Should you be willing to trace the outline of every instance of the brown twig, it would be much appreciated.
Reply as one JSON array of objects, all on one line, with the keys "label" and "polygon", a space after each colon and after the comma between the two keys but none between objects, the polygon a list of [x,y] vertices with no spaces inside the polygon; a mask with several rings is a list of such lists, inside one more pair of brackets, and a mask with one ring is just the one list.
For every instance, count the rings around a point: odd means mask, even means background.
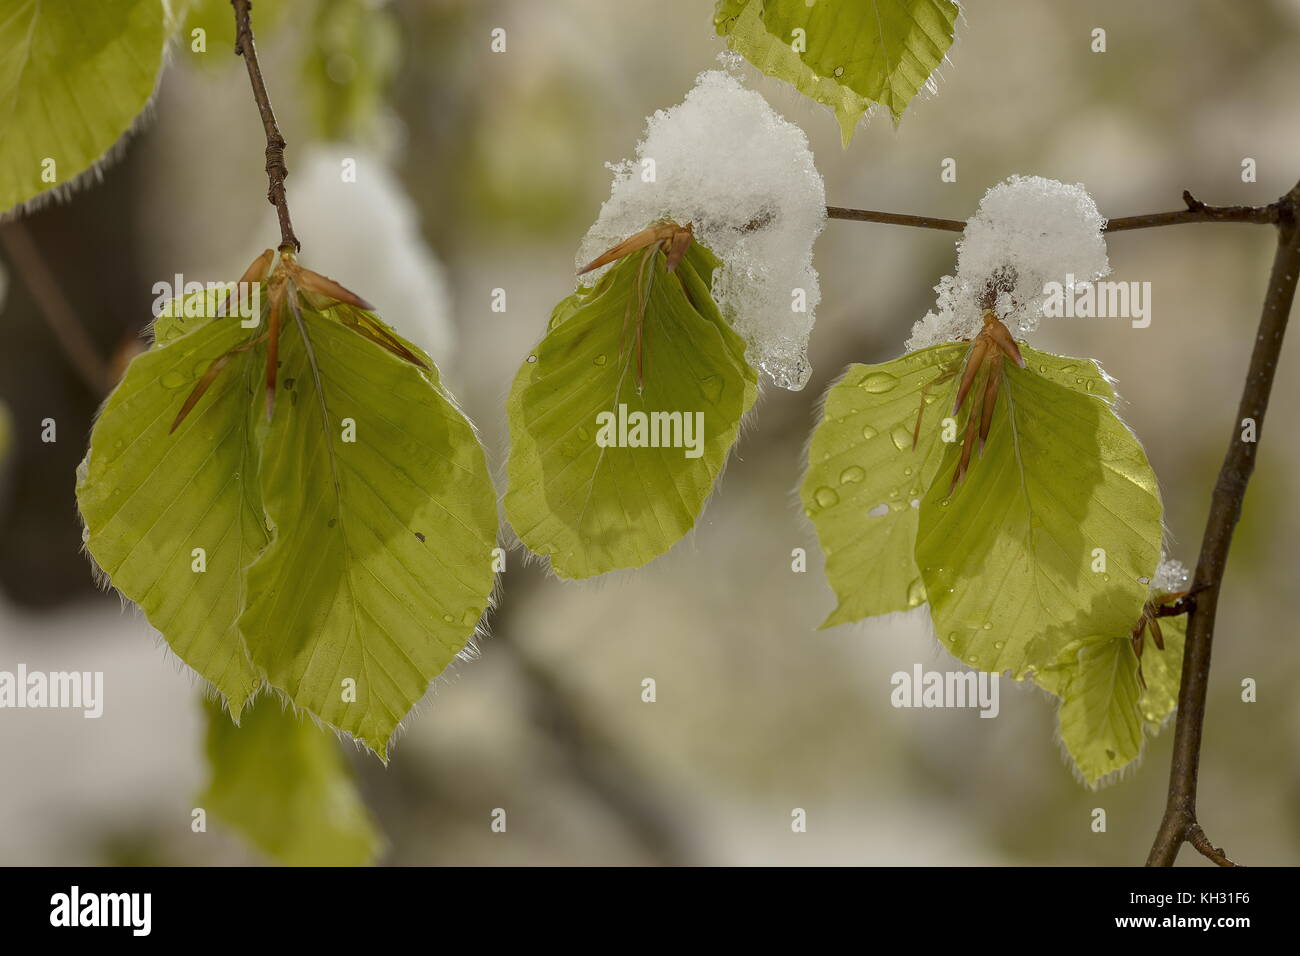
[{"label": "brown twig", "polygon": [[21,275],[37,306],[38,310],[71,364],[98,402],[112,386],[109,368],[85,329],[25,226],[19,222],[10,222],[0,227],[0,244]]},{"label": "brown twig", "polygon": [[827,206],[827,218],[845,220],[882,223],[957,232],[963,232],[967,224],[963,221],[890,213],[841,207]]},{"label": "brown twig", "polygon": [[281,234],[280,250],[290,247],[295,251],[301,250],[301,244],[294,233],[287,202],[284,181],[288,174],[284,159],[285,141],[279,130],[258,61],[251,22],[251,0],[231,0],[235,16],[236,54],[244,58],[254,97],[261,115],[267,144],[265,152],[268,183],[267,200],[276,208]]},{"label": "brown twig", "polygon": [[1280,206],[1277,202],[1266,206],[1210,206],[1198,200],[1188,191],[1184,191],[1183,198],[1187,208],[1183,210],[1118,218],[1108,221],[1104,231],[1112,232],[1196,222],[1234,222],[1260,224],[1276,224],[1279,220]]},{"label": "brown twig", "polygon": [[1195,597],[1188,595],[1168,605],[1158,605],[1154,608],[1153,616],[1158,618],[1179,616],[1189,613],[1195,606]]},{"label": "brown twig", "polygon": [[1203,855],[1221,867],[1237,867],[1241,865],[1235,863],[1226,856],[1222,848],[1214,847],[1199,824],[1194,823],[1187,829],[1186,840]]},{"label": "brown twig", "polygon": [[[1185,191],[1183,196],[1187,209],[1125,217],[1109,220],[1104,228],[1108,232],[1114,232],[1194,222],[1237,222],[1261,224],[1276,224],[1279,220],[1280,206],[1276,203],[1265,206],[1209,206],[1194,198],[1190,192]],[[828,206],[827,215],[832,219],[881,223],[955,232],[963,232],[966,226],[965,221]]]},{"label": "brown twig", "polygon": [[[1256,458],[1259,438],[1300,273],[1300,230],[1295,219],[1300,202],[1300,184],[1273,206],[1277,209],[1278,243],[1253,351],[1230,442],[1215,486],[1193,584],[1198,597],[1189,613],[1166,809],[1148,858],[1148,866],[1172,866],[1183,843],[1188,842],[1209,859],[1222,866],[1233,865],[1222,850],[1215,848],[1203,831],[1197,817],[1198,776],[1216,610],[1230,545]],[[1254,420],[1254,441],[1242,440],[1245,419]]]}]

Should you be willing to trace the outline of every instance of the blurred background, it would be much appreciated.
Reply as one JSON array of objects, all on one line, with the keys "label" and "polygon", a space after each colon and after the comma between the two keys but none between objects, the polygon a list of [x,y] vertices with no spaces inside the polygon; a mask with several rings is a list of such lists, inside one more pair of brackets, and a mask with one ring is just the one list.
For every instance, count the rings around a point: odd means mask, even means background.
[{"label": "blurred background", "polygon": [[[795,493],[820,395],[848,362],[893,359],[955,260],[952,233],[830,221],[815,250],[823,291],[805,391],[766,389],[719,488],[689,539],[645,569],[583,585],[554,580],[513,550],[480,657],[441,677],[409,720],[389,766],[347,748],[394,864],[1134,864],[1144,860],[1164,805],[1172,725],[1120,781],[1093,793],[1076,781],[1056,742],[1054,703],[1035,688],[1002,681],[1001,715],[891,708],[891,673],[955,668],[920,613],[818,632],[834,601]],[[150,119],[99,182],[0,231],[0,398],[12,415],[12,447],[0,479],[0,669],[105,671],[106,715],[92,722],[74,711],[11,710],[0,714],[0,864],[255,863],[263,859],[219,823],[191,834],[190,809],[205,780],[199,689],[140,615],[96,588],[81,550],[73,478],[103,386],[141,341],[158,281],[232,279],[278,236],[266,197],[262,135],[224,0],[201,0],[192,22],[208,30],[206,53],[176,44]],[[357,289],[397,328],[430,347],[503,475],[506,389],[557,301],[572,291],[574,250],[609,192],[608,162],[632,156],[647,113],[678,103],[721,49],[706,0],[626,4],[589,0],[258,0],[253,13],[264,71],[288,146],[288,189],[304,263]],[[1294,100],[1300,51],[1300,0],[1005,3],[968,0],[936,95],[919,97],[898,129],[877,115],[844,151],[831,113],[746,66],[747,81],[808,134],[832,204],[967,219],[987,187],[1016,172],[1084,183],[1108,217],[1180,208],[1183,188],[1209,203],[1270,203],[1300,179],[1300,132]],[[1152,282],[1153,323],[1043,321],[1036,347],[1098,358],[1114,377],[1162,483],[1172,555],[1193,566],[1218,465],[1228,441],[1271,261],[1274,231],[1254,225],[1199,224],[1116,234],[1108,242],[1114,280]],[[1221,601],[1201,774],[1201,817],[1213,841],[1247,864],[1300,864],[1300,644],[1288,602],[1297,572],[1300,334],[1287,347]],[[341,158],[358,159],[357,184],[339,182]],[[791,549],[808,549],[808,573],[791,573]],[[508,833],[490,832],[495,807],[508,810]],[[1240,702],[1245,677],[1258,681],[1258,703]],[[957,182],[939,181],[943,158],[957,159]],[[1090,52],[1093,28],[1107,30],[1107,53]],[[43,418],[57,420],[57,443],[41,443]],[[507,289],[508,312],[491,311],[492,289]],[[807,833],[791,832],[792,809],[807,811]],[[1242,183],[1243,158],[1257,161],[1258,182]],[[1094,807],[1107,810],[1107,832],[1091,832]],[[657,702],[641,702],[642,679],[657,681]],[[495,27],[506,29],[506,53],[488,48]]]}]

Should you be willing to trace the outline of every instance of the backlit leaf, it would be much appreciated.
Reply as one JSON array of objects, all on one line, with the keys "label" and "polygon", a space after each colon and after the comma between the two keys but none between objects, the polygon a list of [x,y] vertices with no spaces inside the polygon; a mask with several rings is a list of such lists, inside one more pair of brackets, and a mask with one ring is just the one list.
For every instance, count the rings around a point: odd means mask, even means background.
[{"label": "backlit leaf", "polygon": [[98,0],[92,3],[52,2],[48,0],[9,0],[0,11],[0,157],[0,214],[69,182],[106,156],[134,123],[154,92],[163,61],[166,28],[164,4],[157,0]]},{"label": "backlit leaf", "polygon": [[[322,313],[304,311],[301,325],[289,320],[281,337],[279,379],[283,387],[267,432],[259,485],[272,543],[247,572],[249,601],[239,622],[255,664],[298,705],[365,742],[382,757],[399,721],[466,644],[487,606],[494,579],[491,564],[497,526],[496,500],[481,447],[471,426],[438,384],[437,372],[422,370],[346,327],[335,308]],[[355,680],[356,701],[345,699],[342,681]],[[346,440],[347,419],[355,424],[355,441]]]},{"label": "backlit leaf", "polygon": [[950,0],[823,0],[814,4],[803,0],[719,0],[715,9],[715,30],[729,45],[765,73],[793,84],[801,93],[835,110],[846,146],[860,117],[876,102],[886,107],[897,122],[914,96],[927,83],[952,44],[959,7]]},{"label": "backlit leaf", "polygon": [[204,702],[207,725],[206,753],[212,778],[196,804],[238,832],[274,861],[287,866],[360,866],[372,862],[383,842],[362,800],[333,734],[314,725],[309,719],[286,710],[280,702],[264,694],[248,708],[240,725],[234,725],[217,702]]},{"label": "backlit leaf", "polygon": [[[548,557],[557,575],[583,579],[619,568],[638,568],[669,549],[692,528],[736,439],[740,419],[756,400],[756,374],[744,359],[745,343],[723,320],[709,294],[709,280],[718,261],[698,243],[691,243],[674,273],[668,273],[663,251],[635,252],[614,265],[591,289],[581,289],[556,307],[548,333],[517,374],[508,403],[511,443],[506,511],[516,533],[531,550]],[[673,415],[682,441],[675,447],[598,446],[601,413],[619,414],[620,405],[629,414]],[[695,449],[683,448],[688,422],[698,443]],[[635,332],[645,302],[640,348]]]},{"label": "backlit leaf", "polygon": [[[1073,641],[1099,636],[1127,634],[1141,615],[1161,549],[1161,504],[1156,481],[1140,443],[1114,412],[1112,386],[1095,362],[1055,356],[1022,346],[1026,369],[1007,363],[988,442],[965,478],[949,496],[961,442],[948,445],[942,466],[921,502],[915,555],[929,599],[936,634],[956,657],[982,670],[1007,671],[1019,679],[1033,666],[1045,666]],[[978,403],[968,403],[962,414],[978,414]]]},{"label": "backlit leaf", "polygon": [[1156,647],[1148,635],[1141,661],[1142,688],[1138,675],[1139,663],[1128,634],[1100,640],[1074,642],[1064,651],[1056,663],[1034,674],[1034,681],[1060,697],[1059,735],[1081,777],[1091,786],[1125,768],[1140,756],[1146,736],[1155,734],[1166,717],[1175,709],[1180,681],[1186,624],[1185,617],[1168,617],[1160,620],[1165,649]]},{"label": "backlit leaf", "polygon": [[914,559],[919,502],[942,459],[941,421],[950,410],[957,377],[943,378],[956,370],[968,346],[963,343],[949,343],[918,351],[888,363],[851,366],[826,395],[821,418],[809,445],[808,466],[801,488],[801,500],[816,529],[826,561],[826,574],[840,601],[823,628],[915,607],[926,601],[924,585]]},{"label": "backlit leaf", "polygon": [[[235,717],[261,679],[319,718],[363,741],[383,758],[397,724],[470,639],[490,599],[497,520],[496,498],[476,434],[442,386],[430,358],[366,310],[337,300],[361,301],[340,286],[303,269],[284,253],[270,278],[259,285],[263,306],[260,321],[246,329],[237,316],[210,318],[221,293],[201,292],[169,306],[154,324],[155,345],[134,360],[100,414],[76,485],[87,549],[118,590],[141,606],[175,651],[225,696]],[[274,416],[266,419],[271,290],[291,290],[280,313]],[[250,276],[266,275],[272,260],[268,253],[250,268]]]},{"label": "backlit leaf", "polygon": [[[195,321],[193,334],[171,337],[135,358],[99,413],[77,481],[77,500],[85,526],[85,548],[117,589],[140,606],[181,659],[225,695],[235,716],[258,683],[236,624],[243,603],[242,572],[267,543],[256,476],[259,455],[252,395],[266,353],[261,346],[238,355],[206,393],[203,401],[172,434],[168,432],[191,387],[215,359],[256,335],[233,318]],[[194,570],[200,556],[206,570]]]}]

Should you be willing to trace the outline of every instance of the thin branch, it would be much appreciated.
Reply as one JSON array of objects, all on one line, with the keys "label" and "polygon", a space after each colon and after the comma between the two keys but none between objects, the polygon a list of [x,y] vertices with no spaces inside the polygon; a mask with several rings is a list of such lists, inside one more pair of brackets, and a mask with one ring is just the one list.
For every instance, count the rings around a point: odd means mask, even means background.
[{"label": "thin branch", "polygon": [[[1186,223],[1205,222],[1236,222],[1260,224],[1275,224],[1279,222],[1280,205],[1276,203],[1265,206],[1209,206],[1194,198],[1189,191],[1182,194],[1187,208],[1170,212],[1147,214],[1111,219],[1104,228],[1106,233]],[[965,221],[829,206],[826,214],[832,219],[890,224],[962,233],[966,226]]]},{"label": "thin branch", "polygon": [[284,159],[285,141],[279,130],[258,61],[251,22],[251,0],[231,0],[235,16],[236,54],[244,58],[254,97],[262,119],[267,145],[265,150],[268,185],[267,200],[276,208],[281,232],[281,250],[291,247],[298,252],[302,247],[293,231],[285,190],[284,181],[288,174]]},{"label": "thin branch", "polygon": [[[1193,584],[1198,597],[1189,614],[1166,810],[1146,863],[1151,866],[1172,866],[1183,843],[1191,842],[1196,849],[1219,865],[1232,865],[1226,856],[1209,842],[1197,819],[1197,787],[1216,610],[1231,541],[1254,465],[1261,430],[1300,273],[1300,229],[1295,222],[1300,190],[1300,184],[1275,205],[1278,212],[1278,244],[1251,359],[1230,442],[1214,490]],[[1246,419],[1254,421],[1253,441],[1243,440]]]},{"label": "thin branch", "polygon": [[1188,828],[1186,839],[1200,853],[1221,867],[1236,867],[1241,865],[1235,863],[1226,856],[1222,848],[1215,848],[1199,824],[1194,823]]},{"label": "thin branch", "polygon": [[967,224],[963,221],[891,213],[831,206],[827,206],[827,218],[845,220],[882,223],[957,232],[963,232]]},{"label": "thin branch", "polygon": [[37,305],[39,313],[52,332],[65,355],[84,383],[98,401],[112,386],[109,368],[80,321],[25,226],[19,222],[11,222],[0,227],[0,243],[23,279]]},{"label": "thin branch", "polygon": [[1195,597],[1188,595],[1168,605],[1158,605],[1154,610],[1155,618],[1180,616],[1184,614],[1189,614],[1195,606]]},{"label": "thin branch", "polygon": [[1108,221],[1104,231],[1113,232],[1185,223],[1208,222],[1234,222],[1260,224],[1278,224],[1280,214],[1280,202],[1262,206],[1210,206],[1197,199],[1188,191],[1184,191],[1183,198],[1187,208],[1183,210],[1118,218]]}]

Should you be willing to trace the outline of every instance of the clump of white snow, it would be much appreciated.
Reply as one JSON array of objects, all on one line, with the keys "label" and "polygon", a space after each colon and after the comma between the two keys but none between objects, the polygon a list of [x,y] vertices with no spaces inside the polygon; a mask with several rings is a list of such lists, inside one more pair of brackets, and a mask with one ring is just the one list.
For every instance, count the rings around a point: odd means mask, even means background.
[{"label": "clump of white snow", "polygon": [[910,352],[941,342],[969,339],[981,329],[984,313],[992,309],[1018,339],[1037,329],[1048,294],[1047,283],[1057,283],[1068,297],[1076,282],[1097,280],[1111,271],[1102,232],[1105,222],[1085,188],[1039,177],[1014,176],[988,190],[958,243],[956,275],[944,276],[936,286],[936,309],[917,322],[906,347]]},{"label": "clump of white snow", "polygon": [[1151,583],[1151,590],[1161,592],[1178,592],[1186,589],[1190,578],[1189,572],[1182,563],[1174,559],[1162,558],[1157,568]]},{"label": "clump of white snow", "polygon": [[[576,260],[579,268],[618,243],[663,218],[694,226],[694,236],[724,263],[713,278],[713,295],[724,315],[748,344],[747,359],[783,388],[801,389],[811,373],[805,351],[820,297],[817,274],[812,265],[812,246],[826,220],[824,187],[803,131],[777,114],[759,93],[748,89],[731,73],[718,69],[702,73],[682,104],[650,116],[635,159],[608,165],[615,175],[610,197],[578,249]],[[593,283],[604,269],[583,276],[583,283]]]}]

